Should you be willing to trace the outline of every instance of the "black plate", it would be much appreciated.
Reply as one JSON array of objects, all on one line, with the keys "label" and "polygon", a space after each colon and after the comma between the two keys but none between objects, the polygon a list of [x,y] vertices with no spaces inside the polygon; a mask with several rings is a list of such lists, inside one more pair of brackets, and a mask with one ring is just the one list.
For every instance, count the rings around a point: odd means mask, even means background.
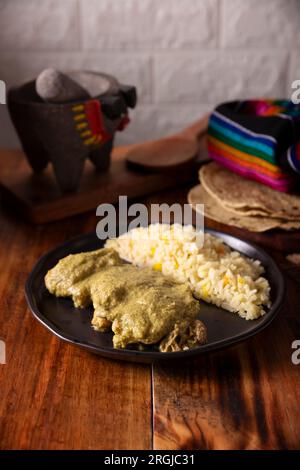
[{"label": "black plate", "polygon": [[100,333],[93,330],[90,324],[92,316],[92,309],[78,309],[74,307],[71,299],[59,299],[50,294],[46,289],[44,281],[45,274],[62,258],[69,254],[93,250],[101,247],[103,244],[94,233],[80,236],[65,243],[42,257],[35,266],[26,283],[26,298],[29,306],[34,316],[51,331],[60,338],[106,357],[137,362],[154,362],[158,360],[166,360],[184,358],[201,354],[220,349],[249,338],[263,329],[272,321],[282,305],[284,293],[284,281],[281,273],[272,258],[259,247],[229,235],[212,230],[207,230],[207,232],[220,237],[232,248],[243,254],[261,261],[266,270],[266,276],[271,286],[271,292],[272,306],[263,317],[252,321],[247,321],[234,314],[210,304],[201,301],[201,319],[207,327],[208,341],[206,345],[187,351],[171,353],[164,353],[158,352],[151,348],[145,351],[139,351],[127,349],[114,349],[112,343],[112,333]]}]

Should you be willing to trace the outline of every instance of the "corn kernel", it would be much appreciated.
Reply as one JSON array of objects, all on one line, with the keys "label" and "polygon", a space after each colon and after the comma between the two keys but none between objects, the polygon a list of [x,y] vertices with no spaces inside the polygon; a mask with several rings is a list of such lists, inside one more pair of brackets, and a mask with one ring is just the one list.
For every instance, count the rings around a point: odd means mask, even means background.
[{"label": "corn kernel", "polygon": [[154,269],[158,271],[162,271],[162,263],[155,263],[153,266]]}]

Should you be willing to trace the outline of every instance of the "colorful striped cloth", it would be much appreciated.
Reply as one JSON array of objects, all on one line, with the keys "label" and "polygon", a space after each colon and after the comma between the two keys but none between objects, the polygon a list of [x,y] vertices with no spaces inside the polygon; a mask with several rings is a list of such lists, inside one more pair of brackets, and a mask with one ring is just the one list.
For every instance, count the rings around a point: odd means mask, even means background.
[{"label": "colorful striped cloth", "polygon": [[300,187],[300,106],[285,100],[252,100],[248,101],[238,101],[221,104],[215,110],[210,117],[208,131],[208,149],[210,157],[229,169],[247,178],[254,179],[275,189],[286,192],[294,188],[298,183]]}]

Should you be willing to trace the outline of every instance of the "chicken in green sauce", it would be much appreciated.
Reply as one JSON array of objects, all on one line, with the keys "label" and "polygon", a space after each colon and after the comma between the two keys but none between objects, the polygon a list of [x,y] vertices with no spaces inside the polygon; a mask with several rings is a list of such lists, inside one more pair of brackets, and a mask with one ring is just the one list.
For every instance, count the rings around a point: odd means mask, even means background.
[{"label": "chicken in green sauce", "polygon": [[92,325],[95,330],[102,332],[112,329],[114,334],[113,341],[114,348],[125,348],[129,345],[145,345],[161,343],[160,351],[168,352],[189,349],[206,342],[206,331],[204,325],[197,319],[200,311],[200,304],[193,296],[191,290],[187,284],[178,282],[150,268],[141,268],[125,263],[113,249],[101,249],[92,252],[70,255],[63,259],[52,269],[48,272],[45,278],[46,287],[50,292],[58,297],[71,297],[76,307],[86,307],[92,304],[94,309]]}]

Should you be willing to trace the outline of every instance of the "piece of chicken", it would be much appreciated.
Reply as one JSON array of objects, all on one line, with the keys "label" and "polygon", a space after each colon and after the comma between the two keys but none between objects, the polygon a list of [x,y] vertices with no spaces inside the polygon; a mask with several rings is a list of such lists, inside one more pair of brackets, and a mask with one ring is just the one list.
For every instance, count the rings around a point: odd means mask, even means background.
[{"label": "piece of chicken", "polygon": [[114,333],[113,343],[115,348],[124,348],[128,345],[134,343],[153,344],[158,342],[172,330],[175,323],[184,320],[190,321],[199,315],[200,304],[193,296],[189,287],[170,278],[164,276],[160,273],[149,268],[139,268],[128,264],[121,266],[113,266],[96,274],[91,283],[91,297],[95,311],[92,323],[95,329],[102,329],[102,325],[99,325],[99,320],[104,318],[112,322],[112,329]]},{"label": "piece of chicken", "polygon": [[[163,351],[178,350],[196,346],[203,343],[205,339],[203,332],[205,328],[200,321],[203,330],[201,334],[197,334],[193,325],[200,311],[200,304],[193,296],[189,286],[167,277],[161,273],[147,267],[141,268],[125,263],[113,249],[101,249],[91,252],[70,255],[59,261],[57,265],[46,274],[45,281],[47,289],[53,294],[59,297],[71,297],[76,307],[85,307],[93,303],[94,311],[92,325],[95,330],[102,332],[107,331],[111,328],[114,333],[113,342],[115,348],[124,348],[132,344],[153,344],[158,343],[163,339],[164,346],[159,349]],[[182,337],[180,341],[176,341],[178,328]]]},{"label": "piece of chicken", "polygon": [[159,349],[162,352],[174,352],[191,349],[204,344],[207,342],[207,335],[206,328],[200,320],[196,319],[191,321],[185,320],[175,324],[171,332],[160,342]]},{"label": "piece of chicken", "polygon": [[86,280],[92,275],[108,266],[115,265],[119,265],[124,263],[115,250],[107,248],[103,248],[93,251],[74,254],[69,255],[61,259],[45,276],[45,283],[49,292],[58,297],[72,297],[75,307],[86,307],[92,302],[89,294],[89,289],[85,290],[86,284]]}]

